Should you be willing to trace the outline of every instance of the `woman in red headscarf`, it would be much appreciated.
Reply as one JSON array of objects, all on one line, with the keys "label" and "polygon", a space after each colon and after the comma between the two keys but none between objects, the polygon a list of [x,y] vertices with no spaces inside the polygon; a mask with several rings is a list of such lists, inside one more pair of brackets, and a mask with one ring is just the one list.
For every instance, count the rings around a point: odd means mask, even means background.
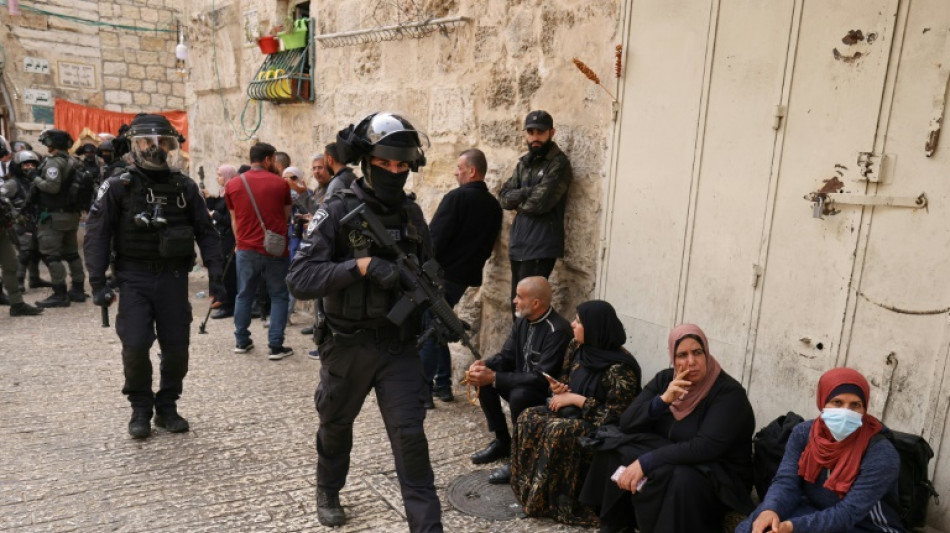
[{"label": "woman in red headscarf", "polygon": [[[751,439],[755,426],[753,411],[743,387],[723,370],[710,352],[705,334],[696,325],[684,324],[673,329],[668,340],[671,368],[660,371],[621,416],[618,436],[599,431],[603,438],[582,489],[581,502],[599,507],[603,532],[633,532],[635,523],[642,533],[719,533],[725,513],[731,509],[747,514],[753,507],[750,497],[752,484]],[[626,469],[615,481],[607,480],[620,464]]]},{"label": "woman in red headscarf", "polygon": [[866,412],[871,393],[867,380],[858,371],[848,368],[837,368],[828,371],[819,379],[816,403],[821,415],[816,419],[803,422],[794,428],[778,471],[760,506],[736,529],[737,533],[790,532],[829,533],[876,532],[900,533],[905,531],[897,512],[888,502],[897,501],[897,483],[901,460],[890,441],[877,434],[888,431],[877,419]]}]

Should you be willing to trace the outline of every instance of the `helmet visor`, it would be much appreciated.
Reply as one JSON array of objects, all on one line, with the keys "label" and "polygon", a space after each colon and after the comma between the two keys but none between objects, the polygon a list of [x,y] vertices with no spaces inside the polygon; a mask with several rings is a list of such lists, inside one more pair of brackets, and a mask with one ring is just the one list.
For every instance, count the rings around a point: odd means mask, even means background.
[{"label": "helmet visor", "polygon": [[180,170],[183,163],[183,158],[177,136],[153,134],[155,135],[137,135],[132,137],[131,141],[133,157],[137,164],[148,170],[164,170],[169,169]]}]

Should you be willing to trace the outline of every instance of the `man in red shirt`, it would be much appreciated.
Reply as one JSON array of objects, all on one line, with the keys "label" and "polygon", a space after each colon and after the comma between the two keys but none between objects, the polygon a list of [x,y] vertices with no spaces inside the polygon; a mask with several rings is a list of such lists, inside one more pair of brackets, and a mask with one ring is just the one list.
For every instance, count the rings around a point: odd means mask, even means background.
[{"label": "man in red shirt", "polygon": [[[287,320],[289,293],[285,280],[289,264],[289,255],[286,245],[281,256],[271,256],[264,248],[264,232],[262,224],[269,230],[285,236],[291,208],[290,189],[285,180],[273,173],[276,149],[267,143],[258,143],[250,148],[251,169],[227,183],[225,191],[226,204],[230,212],[237,245],[235,256],[238,292],[235,303],[234,316],[236,345],[234,353],[248,353],[254,346],[248,328],[251,322],[251,307],[256,297],[258,285],[263,280],[271,300],[268,340],[270,350],[269,359],[279,360],[293,354],[293,349],[284,346],[284,331]],[[248,191],[248,186],[253,194],[253,203]]]}]

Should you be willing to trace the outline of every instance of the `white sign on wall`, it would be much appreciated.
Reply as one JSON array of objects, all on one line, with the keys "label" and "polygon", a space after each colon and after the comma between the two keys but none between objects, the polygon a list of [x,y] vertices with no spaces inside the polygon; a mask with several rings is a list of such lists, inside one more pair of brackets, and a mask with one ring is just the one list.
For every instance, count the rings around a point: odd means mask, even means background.
[{"label": "white sign on wall", "polygon": [[46,74],[50,74],[50,69],[49,60],[38,58],[27,56],[29,57],[24,57],[24,70],[29,73]]},{"label": "white sign on wall", "polygon": [[49,106],[53,106],[53,101],[51,91],[38,89],[27,89],[23,91],[24,102],[29,105]]},{"label": "white sign on wall", "polygon": [[64,87],[90,89],[96,89],[98,85],[97,82],[95,64],[60,61],[57,62],[58,70],[58,85]]}]

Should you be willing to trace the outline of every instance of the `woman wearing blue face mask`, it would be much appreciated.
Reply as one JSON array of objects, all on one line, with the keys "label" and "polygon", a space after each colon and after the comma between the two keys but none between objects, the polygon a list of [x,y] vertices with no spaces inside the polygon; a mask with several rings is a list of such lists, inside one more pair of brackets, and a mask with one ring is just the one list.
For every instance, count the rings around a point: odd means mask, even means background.
[{"label": "woman wearing blue face mask", "polygon": [[837,368],[827,372],[819,379],[816,403],[821,412],[820,418],[801,423],[792,431],[780,467],[762,502],[749,518],[737,527],[736,533],[793,532],[826,533],[877,532],[901,533],[905,531],[897,512],[888,502],[897,502],[897,482],[900,466],[899,456],[891,443],[877,434],[890,431],[866,411],[870,392],[867,380],[857,371],[847,368]]}]

